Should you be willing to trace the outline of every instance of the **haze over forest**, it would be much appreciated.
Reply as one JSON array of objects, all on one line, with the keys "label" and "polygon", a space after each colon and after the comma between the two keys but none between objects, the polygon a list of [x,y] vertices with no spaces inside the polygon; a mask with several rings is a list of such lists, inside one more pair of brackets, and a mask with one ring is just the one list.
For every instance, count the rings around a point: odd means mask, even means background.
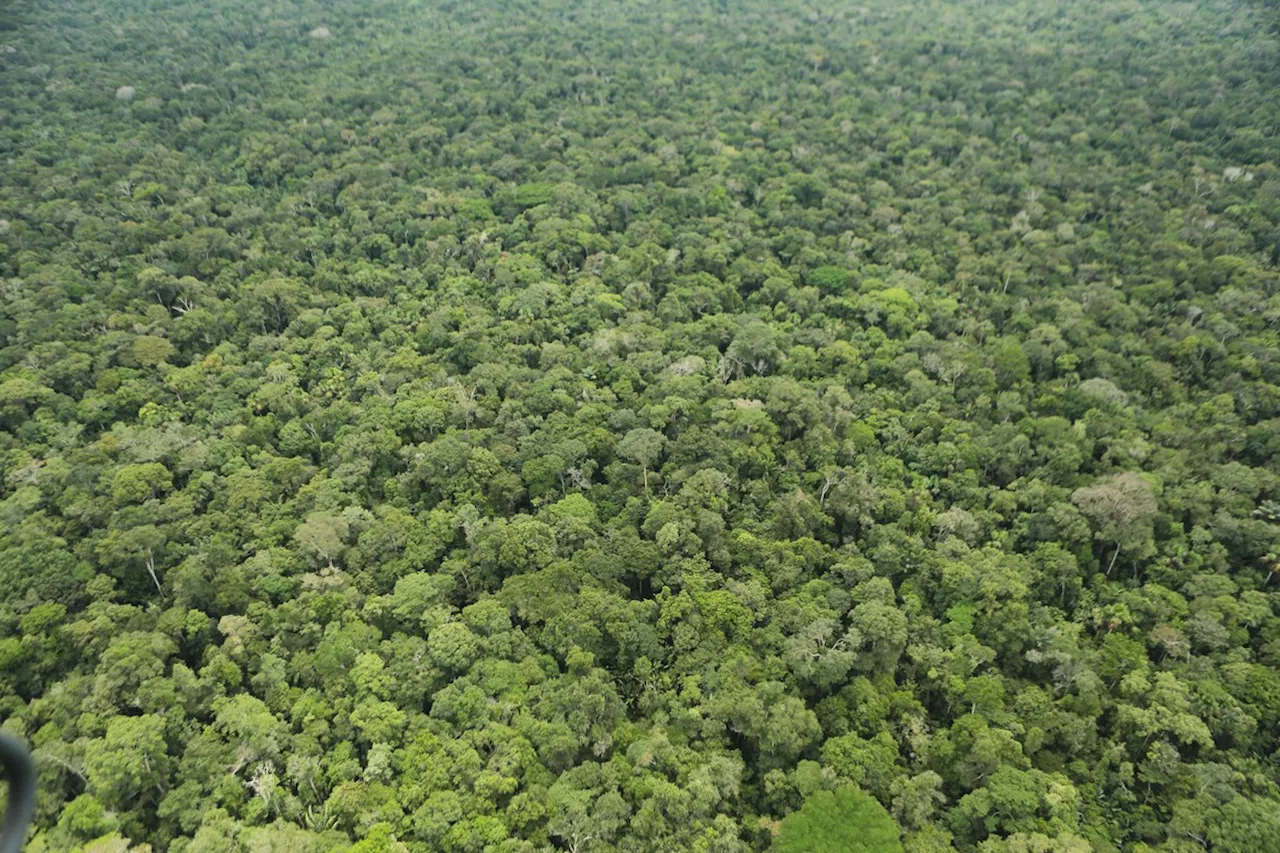
[{"label": "haze over forest", "polygon": [[8,0],[0,10],[0,727],[31,745],[41,777],[30,853],[948,853],[1280,853],[1280,11],[1262,0],[872,0],[827,4],[792,0],[445,0]]}]

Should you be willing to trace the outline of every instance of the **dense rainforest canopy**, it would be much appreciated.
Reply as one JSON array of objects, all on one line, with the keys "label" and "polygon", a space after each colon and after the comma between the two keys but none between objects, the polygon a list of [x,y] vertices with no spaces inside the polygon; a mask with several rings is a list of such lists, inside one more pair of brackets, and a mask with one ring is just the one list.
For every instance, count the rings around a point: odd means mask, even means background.
[{"label": "dense rainforest canopy", "polygon": [[1280,36],[1275,4],[1242,0],[865,0],[855,5],[783,0],[444,0],[8,0],[0,20],[0,722],[34,750],[42,782],[31,850],[107,853],[601,853],[850,850],[874,853],[1277,853],[1280,843]]}]

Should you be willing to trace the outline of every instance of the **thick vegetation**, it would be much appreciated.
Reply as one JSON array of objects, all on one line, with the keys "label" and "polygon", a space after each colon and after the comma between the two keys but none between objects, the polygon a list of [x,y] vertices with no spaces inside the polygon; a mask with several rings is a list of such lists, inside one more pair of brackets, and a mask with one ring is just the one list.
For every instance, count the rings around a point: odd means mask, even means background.
[{"label": "thick vegetation", "polygon": [[1274,5],[1237,0],[982,0],[813,5],[802,0],[470,2],[227,0],[12,0],[0,16],[0,720],[34,748],[43,784],[32,849],[177,853],[787,851],[849,843],[868,851],[1258,853],[1280,852],[1280,57]]}]

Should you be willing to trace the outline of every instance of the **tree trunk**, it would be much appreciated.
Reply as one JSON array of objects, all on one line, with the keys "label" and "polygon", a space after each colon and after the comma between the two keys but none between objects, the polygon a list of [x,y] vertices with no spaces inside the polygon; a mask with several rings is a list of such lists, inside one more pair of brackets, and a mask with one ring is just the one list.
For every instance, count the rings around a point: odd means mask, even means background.
[{"label": "tree trunk", "polygon": [[1118,544],[1109,564],[1106,573],[1107,577],[1110,577],[1112,570],[1117,559],[1121,549]]},{"label": "tree trunk", "polygon": [[146,562],[146,567],[153,582],[156,587],[158,592],[162,592],[162,588],[156,574],[153,557],[149,552]]}]

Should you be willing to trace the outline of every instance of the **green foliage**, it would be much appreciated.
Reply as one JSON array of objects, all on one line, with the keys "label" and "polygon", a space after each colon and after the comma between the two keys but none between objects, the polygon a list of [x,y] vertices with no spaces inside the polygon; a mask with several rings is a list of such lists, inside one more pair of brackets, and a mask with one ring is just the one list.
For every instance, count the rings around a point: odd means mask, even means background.
[{"label": "green foliage", "polygon": [[868,794],[855,787],[845,787],[832,791],[820,791],[808,797],[800,810],[788,816],[782,823],[780,833],[773,849],[779,853],[798,853],[822,850],[838,850],[850,853],[903,853],[899,829],[885,809]]},{"label": "green foliage", "polygon": [[151,798],[162,789],[168,761],[162,718],[154,714],[136,717],[115,717],[107,724],[104,736],[86,745],[84,756],[84,775],[91,793],[108,806],[118,809],[132,808],[138,798]]},{"label": "green foliage", "polygon": [[840,295],[846,292],[850,286],[853,276],[851,272],[836,266],[822,266],[811,271],[808,275],[808,281],[825,293]]},{"label": "green foliage", "polygon": [[787,849],[899,848],[912,853],[1272,851],[1280,795],[1280,190],[1280,54],[1273,5],[1258,2],[868,3],[348,2],[10,0],[0,21],[0,724],[33,746],[42,785],[31,849],[196,853],[757,851]]},{"label": "green foliage", "polygon": [[519,185],[515,188],[514,201],[521,208],[533,207],[551,202],[554,196],[555,184],[548,182],[532,182]]}]

